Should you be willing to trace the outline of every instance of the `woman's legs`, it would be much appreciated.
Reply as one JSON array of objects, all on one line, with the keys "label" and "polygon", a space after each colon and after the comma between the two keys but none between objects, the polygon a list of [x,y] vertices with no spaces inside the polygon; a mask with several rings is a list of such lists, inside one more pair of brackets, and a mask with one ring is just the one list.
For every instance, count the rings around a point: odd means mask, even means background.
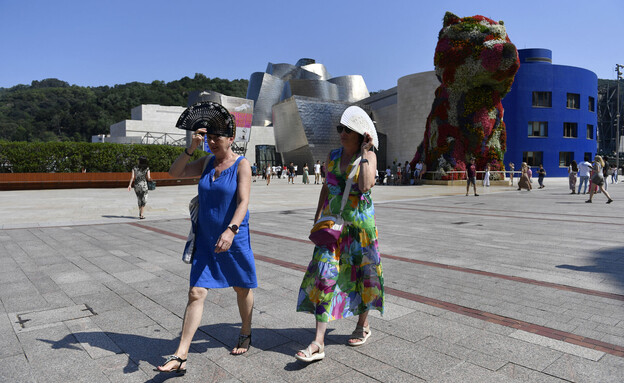
[{"label": "woman's legs", "polygon": [[[363,327],[367,327],[369,323],[368,322],[368,311],[365,312],[359,315],[358,319],[357,326]],[[362,340],[355,338],[351,338],[347,341],[350,343],[354,343],[359,342]]]},{"label": "woman's legs", "polygon": [[[189,349],[194,335],[200,323],[203,314],[204,302],[207,295],[207,289],[200,287],[191,287],[189,291],[187,307],[186,308],[183,323],[182,333],[179,345],[175,353],[175,355],[182,359],[187,359]],[[183,366],[178,366],[179,362],[177,361],[170,361],[166,366],[158,366],[159,371],[167,371],[176,369]]]},{"label": "woman's legs", "polygon": [[[251,328],[253,305],[254,302],[253,297],[253,291],[249,288],[233,287],[237,295],[237,301],[242,324],[240,334],[243,335],[251,335]],[[235,347],[232,351],[233,354],[241,354],[247,351],[247,348],[237,348]]]},{"label": "woman's legs", "polygon": [[589,200],[585,201],[588,202],[592,202],[593,195],[594,193],[594,189],[593,185],[590,186],[589,195]]},{"label": "woman's legs", "polygon": [[[327,322],[322,322],[316,321],[316,330],[315,337],[314,341],[324,346],[324,338],[327,326]],[[310,344],[310,346],[312,353],[316,353],[318,351],[318,347],[314,344]],[[299,351],[296,355],[305,356],[303,352]]]},{"label": "woman's legs", "polygon": [[612,200],[605,187],[603,186],[605,185],[600,185],[599,187],[602,192],[607,197],[608,201],[612,201]]}]

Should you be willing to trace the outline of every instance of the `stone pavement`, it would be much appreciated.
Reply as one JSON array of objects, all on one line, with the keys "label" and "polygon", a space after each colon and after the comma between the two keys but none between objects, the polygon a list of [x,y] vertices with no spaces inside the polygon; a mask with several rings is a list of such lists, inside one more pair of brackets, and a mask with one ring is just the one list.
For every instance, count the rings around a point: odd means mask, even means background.
[{"label": "stone pavement", "polygon": [[[230,289],[209,291],[202,322],[189,355],[188,373],[177,381],[200,382],[300,382],[623,382],[624,378],[624,243],[623,231],[624,185],[608,185],[615,202],[607,206],[605,196],[597,194],[592,204],[583,203],[587,196],[568,195],[567,180],[546,178],[546,189],[518,192],[512,187],[479,188],[480,197],[464,196],[465,188],[434,186],[378,186],[373,189],[385,281],[387,306],[385,315],[371,314],[372,336],[364,347],[351,348],[344,345],[355,325],[354,318],[329,323],[325,360],[308,365],[295,361],[293,354],[313,339],[313,316],[295,312],[298,287],[313,249],[307,238],[318,196],[319,185],[288,185],[279,179],[267,187],[262,180],[252,184],[251,236],[260,287],[255,290],[252,349],[242,357],[228,355],[240,326],[234,292]],[[95,189],[0,192],[0,299],[3,311],[0,321],[0,382],[159,382],[175,377],[152,371],[176,347],[186,302],[189,266],[179,261],[189,225],[185,206],[197,190],[192,186],[175,186],[150,191],[146,220],[138,221],[134,195],[123,189]]]}]

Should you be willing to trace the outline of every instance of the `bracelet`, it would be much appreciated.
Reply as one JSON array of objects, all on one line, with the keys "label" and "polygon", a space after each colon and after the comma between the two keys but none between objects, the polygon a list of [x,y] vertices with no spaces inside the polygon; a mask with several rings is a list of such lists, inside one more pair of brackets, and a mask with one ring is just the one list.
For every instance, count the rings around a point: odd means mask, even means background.
[{"label": "bracelet", "polygon": [[360,164],[369,163],[368,159],[362,159],[360,162]]},{"label": "bracelet", "polygon": [[185,148],[184,151],[184,153],[190,157],[192,157],[192,153],[190,153],[188,152],[188,148]]}]

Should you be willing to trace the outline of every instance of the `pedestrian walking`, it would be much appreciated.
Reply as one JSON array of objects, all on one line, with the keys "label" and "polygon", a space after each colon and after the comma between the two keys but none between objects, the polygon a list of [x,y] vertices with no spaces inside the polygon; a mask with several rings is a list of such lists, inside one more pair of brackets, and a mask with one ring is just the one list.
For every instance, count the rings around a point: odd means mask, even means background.
[{"label": "pedestrian walking", "polygon": [[517,184],[518,185],[518,189],[516,190],[527,189],[527,191],[531,191],[532,189],[532,185],[530,181],[529,174],[530,168],[529,168],[527,163],[523,162],[521,166],[521,175],[519,180]]},{"label": "pedestrian walking", "polygon": [[138,158],[138,164],[132,169],[131,178],[128,187],[128,191],[132,190],[134,180],[134,189],[137,199],[139,214],[139,219],[145,219],[144,212],[148,196],[148,181],[152,181],[150,170],[148,166],[148,160],[144,155]]},{"label": "pedestrian walking", "polygon": [[[157,370],[163,372],[185,373],[188,353],[194,335],[201,322],[205,299],[209,289],[232,287],[235,291],[239,314],[242,323],[239,335],[231,353],[237,355],[247,352],[251,345],[251,326],[253,302],[253,290],[257,285],[254,257],[250,244],[249,233],[249,213],[248,208],[251,185],[251,168],[248,160],[232,151],[235,132],[234,120],[228,111],[218,103],[206,102],[202,104],[217,110],[221,115],[220,119],[212,115],[199,123],[195,122],[192,126],[201,126],[193,135],[191,145],[176,160],[171,166],[169,174],[174,177],[200,177],[198,188],[199,205],[195,243],[190,275],[190,287],[183,321],[181,337],[177,349]],[[190,157],[196,148],[202,145],[205,134],[209,149],[213,154],[188,163]]]},{"label": "pedestrian walking", "polygon": [[[374,209],[371,197],[371,189],[375,184],[375,170],[377,166],[377,158],[371,147],[378,148],[378,140],[373,122],[363,109],[352,105],[343,113],[338,130],[340,135],[341,147],[330,152],[328,156],[327,183],[322,186],[315,215],[315,222],[323,216],[341,214],[345,224],[335,246],[316,246],[301,285],[297,305],[297,311],[315,314],[316,332],[314,339],[307,348],[298,352],[295,357],[300,361],[309,362],[325,358],[324,339],[328,322],[334,320],[358,315],[356,327],[346,343],[350,346],[364,345],[371,334],[368,314],[370,310],[384,311],[384,293],[382,268],[378,246]],[[348,203],[341,209],[341,203],[347,184],[351,187],[348,193]],[[347,181],[352,169],[355,173],[353,183]]]},{"label": "pedestrian walking", "polygon": [[[592,164],[591,167],[593,171],[592,180],[592,184],[596,185],[600,190],[607,198],[607,204],[609,204],[613,201],[607,191],[604,187],[605,182],[603,172],[604,162],[601,156],[596,155]],[[589,199],[585,203],[592,203],[592,199],[594,194],[593,188],[590,188],[590,192]]]},{"label": "pedestrian walking", "polygon": [[272,175],[272,166],[268,162],[267,165],[265,169],[267,186],[271,184],[270,183]]}]

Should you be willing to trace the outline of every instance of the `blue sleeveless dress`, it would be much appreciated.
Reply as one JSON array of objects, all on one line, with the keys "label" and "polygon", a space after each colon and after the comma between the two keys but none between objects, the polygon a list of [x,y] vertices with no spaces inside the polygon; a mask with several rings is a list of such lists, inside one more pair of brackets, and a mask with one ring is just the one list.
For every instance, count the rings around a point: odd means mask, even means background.
[{"label": "blue sleeveless dress", "polygon": [[249,211],[245,216],[229,250],[222,253],[214,253],[215,246],[219,237],[227,228],[233,216],[237,206],[237,172],[239,164],[243,157],[241,155],[232,166],[222,171],[219,177],[215,179],[214,156],[210,159],[200,179],[198,187],[199,201],[198,226],[196,237],[196,249],[192,263],[190,278],[190,287],[218,288],[232,287],[257,288],[257,282],[254,258],[250,245],[249,228]]}]

